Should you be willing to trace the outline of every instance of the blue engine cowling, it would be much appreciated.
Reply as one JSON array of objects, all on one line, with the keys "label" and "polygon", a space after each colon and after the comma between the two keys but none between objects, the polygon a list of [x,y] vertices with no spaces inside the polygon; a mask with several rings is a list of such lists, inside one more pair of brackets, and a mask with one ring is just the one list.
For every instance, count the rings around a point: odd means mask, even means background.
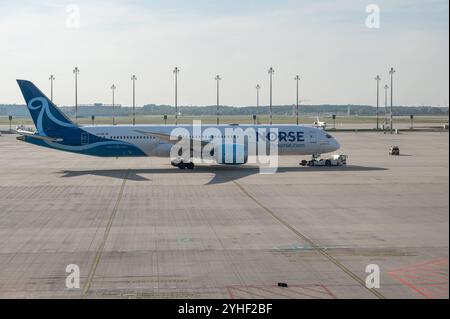
[{"label": "blue engine cowling", "polygon": [[223,144],[218,147],[218,154],[214,156],[214,157],[218,164],[229,164],[236,165],[243,164],[247,163],[248,159],[248,151],[244,144]]}]

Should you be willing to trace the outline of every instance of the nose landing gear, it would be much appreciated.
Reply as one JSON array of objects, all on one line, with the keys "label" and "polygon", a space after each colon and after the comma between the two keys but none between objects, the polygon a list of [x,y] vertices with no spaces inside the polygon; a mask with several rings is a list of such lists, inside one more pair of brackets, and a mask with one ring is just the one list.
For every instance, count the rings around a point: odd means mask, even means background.
[{"label": "nose landing gear", "polygon": [[171,163],[172,166],[178,167],[178,168],[183,170],[186,169],[186,168],[191,170],[194,169],[195,165],[193,162],[174,161],[173,161]]}]

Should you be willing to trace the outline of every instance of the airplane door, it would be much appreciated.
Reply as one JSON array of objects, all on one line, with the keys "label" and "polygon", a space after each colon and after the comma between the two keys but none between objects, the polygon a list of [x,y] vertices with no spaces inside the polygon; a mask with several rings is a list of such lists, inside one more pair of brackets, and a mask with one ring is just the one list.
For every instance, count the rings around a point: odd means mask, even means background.
[{"label": "airplane door", "polygon": [[89,144],[89,135],[87,133],[83,132],[82,134],[81,132],[81,145],[84,145]]},{"label": "airplane door", "polygon": [[310,143],[312,144],[316,144],[317,142],[317,135],[315,130],[311,130],[309,131]]}]

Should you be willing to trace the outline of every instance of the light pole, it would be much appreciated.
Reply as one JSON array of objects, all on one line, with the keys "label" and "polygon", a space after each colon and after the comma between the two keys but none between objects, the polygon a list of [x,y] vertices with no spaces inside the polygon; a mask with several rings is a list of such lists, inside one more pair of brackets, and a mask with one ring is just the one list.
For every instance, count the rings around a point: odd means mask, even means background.
[{"label": "light pole", "polygon": [[391,88],[390,97],[390,131],[392,135],[393,129],[393,76],[395,72],[394,68],[392,66],[389,72],[391,81],[390,90]]},{"label": "light pole", "polygon": [[216,86],[217,100],[216,113],[217,119],[216,121],[218,126],[219,124],[219,82],[221,79],[222,78],[218,75],[217,74],[215,78],[216,82]]},{"label": "light pole", "polygon": [[112,94],[112,99],[113,115],[113,125],[116,125],[115,120],[115,92],[116,86],[114,84],[111,86]]},{"label": "light pole", "polygon": [[270,99],[269,116],[270,120],[269,121],[271,126],[272,124],[272,81],[273,75],[275,71],[274,71],[273,67],[270,67],[268,71],[268,72],[270,76]]},{"label": "light pole", "polygon": [[134,75],[133,74],[131,78],[133,85],[132,84],[133,94],[133,125],[135,125],[135,82],[137,79],[138,78]]},{"label": "light pole", "polygon": [[259,91],[261,87],[258,83],[256,86],[257,94],[257,101],[256,105],[257,103],[256,114],[256,123],[259,124],[259,103],[260,105],[259,96]]},{"label": "light pole", "polygon": [[299,125],[299,86],[300,76],[298,75],[294,78],[296,81],[296,124]]},{"label": "light pole", "polygon": [[375,78],[375,79],[377,83],[377,90],[376,107],[376,129],[379,130],[379,82],[381,79],[381,78],[378,74]]},{"label": "light pole", "polygon": [[53,102],[53,82],[55,79],[56,78],[52,75],[54,74],[50,75],[49,79],[51,84],[51,102]]},{"label": "light pole", "polygon": [[388,99],[388,92],[389,86],[387,84],[384,86],[385,94],[385,118],[384,123],[387,124],[387,109],[388,101],[387,103]]},{"label": "light pole", "polygon": [[175,76],[175,114],[175,125],[179,124],[178,123],[178,105],[177,94],[178,86],[177,82],[178,74],[180,71],[178,67],[175,67],[173,71],[173,72]]},{"label": "light pole", "polygon": [[75,76],[75,121],[77,125],[78,123],[78,110],[77,93],[77,80],[79,72],[79,69],[76,65],[73,71],[73,72]]}]

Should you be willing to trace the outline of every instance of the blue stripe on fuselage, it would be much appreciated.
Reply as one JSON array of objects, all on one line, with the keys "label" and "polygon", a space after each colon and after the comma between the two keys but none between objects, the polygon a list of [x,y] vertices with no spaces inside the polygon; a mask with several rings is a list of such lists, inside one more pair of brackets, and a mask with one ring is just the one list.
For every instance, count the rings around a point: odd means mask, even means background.
[{"label": "blue stripe on fuselage", "polygon": [[25,136],[23,141],[36,145],[49,148],[75,153],[86,155],[104,157],[128,157],[147,156],[142,150],[135,146],[131,144],[118,141],[108,140],[104,140],[101,142],[92,143],[84,145],[69,145],[60,143],[50,142],[33,138],[31,137]]}]

